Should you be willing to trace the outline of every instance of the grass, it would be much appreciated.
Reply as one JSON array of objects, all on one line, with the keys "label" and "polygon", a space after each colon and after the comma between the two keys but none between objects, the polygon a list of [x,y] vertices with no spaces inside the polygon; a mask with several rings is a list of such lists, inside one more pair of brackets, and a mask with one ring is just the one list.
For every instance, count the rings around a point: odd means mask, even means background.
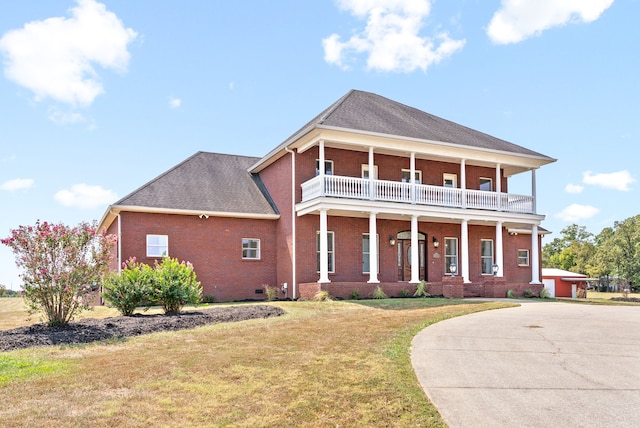
[{"label": "grass", "polygon": [[[9,379],[0,387],[2,395],[11,406],[0,407],[0,421],[9,426],[55,425],[61,427],[88,426],[225,426],[314,427],[337,426],[446,426],[438,412],[428,401],[414,374],[409,357],[411,340],[419,330],[440,320],[483,310],[514,306],[504,302],[476,303],[438,299],[383,299],[374,301],[290,302],[271,302],[287,311],[284,317],[207,326],[192,330],[151,334],[117,342],[71,347],[37,348],[0,354],[7,362],[0,372]],[[16,368],[26,361],[33,361],[37,372],[19,374]]]},{"label": "grass", "polygon": [[[622,293],[606,292],[600,292],[589,290],[587,293],[586,298],[574,299],[557,299],[565,302],[580,303],[592,304],[601,305],[625,305],[640,306],[640,303],[636,302],[613,301],[611,298],[618,297],[623,297]],[[640,293],[629,293],[627,297],[640,298]]]}]

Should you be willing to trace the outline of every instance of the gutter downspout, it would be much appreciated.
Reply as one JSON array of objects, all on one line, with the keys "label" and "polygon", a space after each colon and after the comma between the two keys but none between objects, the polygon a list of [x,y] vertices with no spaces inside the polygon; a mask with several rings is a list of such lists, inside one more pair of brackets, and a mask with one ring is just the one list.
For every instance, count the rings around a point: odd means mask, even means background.
[{"label": "gutter downspout", "polygon": [[291,201],[292,237],[292,299],[295,300],[296,298],[297,285],[296,270],[296,227],[295,204],[295,151],[292,150],[285,146],[285,151],[291,154]]},{"label": "gutter downspout", "polygon": [[116,216],[117,218],[117,269],[118,273],[120,273],[122,268],[122,259],[121,248],[122,250],[121,241],[121,220],[120,213],[114,213],[114,212],[110,210],[110,213]]}]

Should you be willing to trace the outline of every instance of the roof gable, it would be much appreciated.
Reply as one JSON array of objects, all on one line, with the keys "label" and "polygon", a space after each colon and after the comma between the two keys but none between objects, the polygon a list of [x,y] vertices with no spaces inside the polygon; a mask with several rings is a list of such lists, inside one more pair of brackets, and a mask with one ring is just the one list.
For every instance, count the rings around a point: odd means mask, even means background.
[{"label": "roof gable", "polygon": [[113,206],[129,206],[159,209],[227,213],[261,214],[272,215],[278,213],[259,177],[248,172],[248,168],[260,158],[253,157],[202,152],[198,152],[192,156],[118,201]]}]

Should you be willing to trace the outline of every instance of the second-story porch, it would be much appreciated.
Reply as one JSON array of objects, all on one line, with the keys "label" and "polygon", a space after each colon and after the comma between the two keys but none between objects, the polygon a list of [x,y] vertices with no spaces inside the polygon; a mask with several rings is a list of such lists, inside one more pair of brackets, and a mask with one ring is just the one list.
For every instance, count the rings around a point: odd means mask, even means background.
[{"label": "second-story porch", "polygon": [[464,189],[375,179],[327,175],[318,175],[302,184],[302,202],[306,202],[318,197],[328,197],[402,203],[464,209],[478,209],[526,214],[535,214],[535,200],[533,196],[480,190]]}]

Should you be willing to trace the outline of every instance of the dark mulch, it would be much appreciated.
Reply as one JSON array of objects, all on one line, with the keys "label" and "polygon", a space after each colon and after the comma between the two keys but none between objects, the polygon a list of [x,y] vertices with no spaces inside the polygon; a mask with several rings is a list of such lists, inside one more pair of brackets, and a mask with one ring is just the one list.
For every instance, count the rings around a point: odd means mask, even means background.
[{"label": "dark mulch", "polygon": [[149,315],[139,314],[129,317],[120,316],[102,319],[89,318],[70,322],[67,326],[57,327],[49,327],[43,323],[8,330],[0,331],[0,352],[37,346],[82,344],[103,340],[123,338],[161,331],[171,331],[194,328],[208,324],[243,321],[244,320],[279,316],[285,313],[283,309],[268,305],[242,305],[204,309],[200,311],[190,311],[175,315]]}]

